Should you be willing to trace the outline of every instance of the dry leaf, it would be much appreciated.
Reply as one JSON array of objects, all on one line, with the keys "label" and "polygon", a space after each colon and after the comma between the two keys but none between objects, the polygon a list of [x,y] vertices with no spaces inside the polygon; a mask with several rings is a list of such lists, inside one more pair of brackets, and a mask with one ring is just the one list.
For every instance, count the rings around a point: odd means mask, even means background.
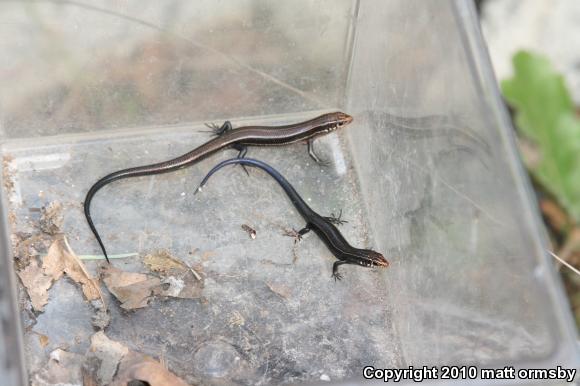
[{"label": "dry leaf", "polygon": [[564,260],[572,264],[576,263],[574,260],[574,255],[580,252],[580,227],[574,227],[568,234],[568,236],[564,244],[561,248],[558,254]]},{"label": "dry leaf", "polygon": [[82,289],[85,296],[88,300],[93,300],[100,299],[104,305],[105,303],[104,298],[100,290],[98,283],[98,281],[92,278],[79,258],[70,247],[65,236],[62,240],[66,247],[63,255],[65,256],[67,263],[65,267],[65,273],[75,281],[82,284]]},{"label": "dry leaf", "polygon": [[31,260],[30,264],[25,268],[17,273],[22,283],[26,289],[31,301],[33,309],[38,312],[44,311],[44,307],[48,302],[48,289],[52,286],[52,281],[51,277],[45,275],[43,270],[35,260]]},{"label": "dry leaf", "polygon": [[270,290],[281,297],[285,299],[287,299],[291,296],[292,292],[290,288],[287,286],[280,284],[272,283],[267,281],[266,284]]},{"label": "dry leaf", "polygon": [[203,290],[203,281],[201,281],[192,276],[189,271],[182,271],[180,275],[170,276],[163,279],[160,286],[155,289],[155,294],[163,296],[190,299],[196,299],[202,296],[201,295]]},{"label": "dry leaf", "polygon": [[109,290],[121,303],[121,307],[128,310],[140,308],[147,306],[149,300],[153,293],[154,288],[159,286],[162,282],[157,278],[139,273],[125,272],[116,268],[108,265],[103,271],[104,276],[103,281]]},{"label": "dry leaf", "polygon": [[[167,265],[163,265],[163,269],[170,267],[175,274],[161,279],[157,277],[141,273],[125,272],[109,265],[103,269],[103,281],[109,290],[121,303],[121,307],[128,310],[146,307],[149,301],[153,295],[168,297],[173,297],[191,299],[195,299],[200,297],[203,289],[203,280],[198,276],[189,268],[181,263],[175,261],[164,257],[165,260],[156,259],[149,259],[149,267],[154,267],[159,271],[161,266],[156,264],[162,261],[170,263]],[[180,270],[175,270],[177,265]]]},{"label": "dry leaf", "polygon": [[50,243],[49,237],[43,234],[34,235],[20,232],[11,234],[11,242],[15,263],[18,269],[22,269],[27,266],[32,258],[40,255],[39,250],[44,250]]},{"label": "dry leaf", "polygon": [[[91,345],[84,361],[84,370],[83,377],[91,381],[95,384],[117,386],[127,386],[131,381],[140,380],[146,382],[152,386],[187,386],[183,381],[166,370],[160,363],[145,355],[131,351],[124,345],[110,339],[102,332],[98,332],[91,337]],[[129,285],[136,285],[142,283],[142,280],[138,282],[134,282]]]},{"label": "dry leaf", "polygon": [[65,273],[74,281],[80,284],[84,295],[87,300],[94,300],[99,299],[105,303],[97,281],[91,277],[81,261],[78,257],[72,250],[68,244],[67,240],[63,237],[56,240],[51,245],[47,254],[43,260],[43,268],[45,273],[55,281],[59,279]]},{"label": "dry leaf", "polygon": [[554,201],[550,199],[542,199],[540,202],[540,207],[542,212],[547,220],[550,224],[556,231],[561,232],[567,229],[570,225],[570,221],[565,211]]},{"label": "dry leaf", "polygon": [[48,345],[50,341],[48,336],[43,334],[38,333],[39,342],[42,348],[44,348]]},{"label": "dry leaf", "polygon": [[82,374],[82,385],[85,386],[99,386],[99,385],[93,376],[87,368],[83,367],[81,370]]},{"label": "dry leaf", "polygon": [[65,267],[65,260],[63,257],[63,253],[61,243],[57,240],[52,243],[46,255],[43,259],[43,265],[44,273],[50,277],[54,282],[60,279],[64,273]]},{"label": "dry leaf", "polygon": [[69,248],[63,250],[63,243],[67,245],[66,238],[53,241],[47,254],[43,259],[42,269],[35,260],[31,260],[30,264],[24,269],[17,272],[30,297],[32,305],[35,311],[43,311],[48,301],[48,292],[53,282],[60,279],[65,273],[76,282],[81,284],[84,295],[89,300],[95,300],[100,298],[104,305],[104,300],[97,283],[90,276],[76,255]]},{"label": "dry leaf", "polygon": [[129,349],[122,344],[111,340],[101,331],[94,334],[91,338],[90,355],[98,358],[99,367],[96,371],[96,378],[99,382],[99,384],[107,385],[111,383],[116,372],[120,361],[129,353]]},{"label": "dry leaf", "polygon": [[157,253],[148,255],[144,258],[144,262],[152,271],[160,273],[163,277],[161,285],[154,289],[154,293],[161,296],[194,299],[199,298],[203,289],[203,280],[197,272],[186,263],[173,256],[168,251],[158,251]]},{"label": "dry leaf", "polygon": [[185,382],[164,368],[160,363],[149,357],[142,354],[131,352],[121,362],[117,376],[111,386],[126,386],[130,381],[138,380],[146,383],[152,386],[189,386]]},{"label": "dry leaf", "polygon": [[46,367],[37,374],[36,374],[32,380],[32,385],[78,385],[82,384],[82,366],[83,356],[78,354],[70,353],[61,349],[58,349],[50,353],[50,358]]},{"label": "dry leaf", "polygon": [[151,271],[158,272],[163,274],[167,274],[171,272],[184,270],[189,268],[185,264],[174,257],[167,251],[163,250],[164,251],[159,251],[153,254],[148,255],[144,257],[143,261],[148,267]]},{"label": "dry leaf", "polygon": [[149,268],[152,271],[160,273],[164,276],[167,276],[173,274],[179,274],[188,269],[197,280],[201,281],[202,279],[198,273],[185,262],[173,256],[168,251],[158,251],[157,253],[148,255],[144,258],[144,262]]},{"label": "dry leaf", "polygon": [[161,282],[158,278],[150,278],[144,281],[127,286],[114,288],[113,293],[121,303],[121,307],[128,310],[146,307],[148,304],[149,300],[153,294],[154,289],[159,286]]},{"label": "dry leaf", "polygon": [[122,287],[131,285],[146,280],[149,276],[145,274],[140,273],[126,272],[114,267],[108,264],[103,270],[105,284],[110,288],[113,287]]}]

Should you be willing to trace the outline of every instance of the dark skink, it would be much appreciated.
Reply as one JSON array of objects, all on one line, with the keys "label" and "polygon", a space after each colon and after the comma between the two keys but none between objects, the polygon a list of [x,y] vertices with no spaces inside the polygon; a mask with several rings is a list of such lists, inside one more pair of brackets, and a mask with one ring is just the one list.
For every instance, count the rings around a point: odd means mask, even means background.
[{"label": "dark skink", "polygon": [[345,264],[359,265],[366,267],[387,267],[389,263],[382,254],[372,250],[355,248],[348,243],[334,224],[341,224],[340,218],[332,217],[324,217],[318,214],[309,207],[292,186],[280,173],[266,163],[255,159],[243,158],[224,160],[214,167],[205,177],[196,192],[200,191],[212,175],[224,166],[232,164],[239,164],[247,166],[256,167],[263,170],[273,177],[283,189],[301,215],[306,221],[306,226],[298,232],[298,238],[311,230],[315,232],[339,261],[334,262],[332,272],[332,277],[339,280],[343,277],[338,271],[339,266]]},{"label": "dark skink", "polygon": [[217,137],[191,151],[176,158],[166,161],[149,165],[130,168],[111,173],[97,181],[89,190],[84,201],[84,212],[88,223],[100,246],[108,263],[109,261],[107,252],[92,220],[90,209],[91,200],[102,187],[116,180],[132,177],[145,176],[166,173],[190,166],[210,155],[222,149],[233,148],[239,151],[239,158],[245,155],[247,146],[265,146],[286,145],[301,141],[308,141],[308,148],[310,156],[317,162],[321,162],[315,154],[312,147],[312,141],[315,137],[329,133],[351,122],[353,117],[341,112],[326,113],[312,120],[290,125],[273,127],[269,126],[247,126],[234,129],[229,121],[225,122],[221,128],[216,128]]}]

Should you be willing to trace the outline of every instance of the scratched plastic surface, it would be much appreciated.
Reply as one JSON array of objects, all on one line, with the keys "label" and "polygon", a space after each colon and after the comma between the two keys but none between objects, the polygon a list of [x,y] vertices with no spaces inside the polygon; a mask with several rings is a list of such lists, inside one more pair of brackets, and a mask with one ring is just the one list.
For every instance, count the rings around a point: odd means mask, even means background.
[{"label": "scratched plastic surface", "polygon": [[[243,2],[117,2],[0,4],[0,35],[5,53],[0,60],[0,131],[4,166],[14,187],[3,184],[4,215],[10,222],[3,233],[26,233],[39,216],[35,209],[55,199],[65,205],[64,231],[78,255],[100,253],[82,215],[81,203],[88,188],[102,175],[118,169],[165,160],[187,151],[209,139],[204,123],[230,119],[234,125],[293,123],[332,110],[342,110],[356,117],[352,125],[315,143],[317,150],[332,163],[326,169],[313,164],[302,144],[279,148],[251,148],[248,155],[269,162],[284,175],[315,210],[324,215],[341,211],[349,222],[340,228],[353,245],[381,250],[392,263],[385,271],[343,265],[344,280],[336,283],[329,277],[334,258],[313,233],[296,245],[282,231],[305,225],[277,184],[263,172],[232,167],[219,171],[200,194],[192,194],[203,176],[217,161],[237,155],[230,149],[176,173],[118,181],[101,190],[93,202],[94,219],[111,254],[137,253],[141,256],[163,248],[192,265],[201,267],[206,279],[202,300],[154,300],[147,308],[124,313],[113,298],[107,298],[112,318],[106,336],[164,361],[172,372],[193,384],[246,385],[359,382],[364,365],[380,368],[432,365],[513,365],[532,368],[577,365],[572,322],[547,256],[535,209],[522,174],[470,6],[465,1],[298,1],[286,3],[251,0]],[[77,287],[63,279],[52,287],[46,311],[34,317],[23,311],[25,364],[31,378],[45,366],[50,352],[58,347],[84,354],[92,334],[91,310]],[[114,260],[115,267],[133,271],[145,270],[139,257]],[[17,362],[10,369],[0,368],[2,384],[17,384]],[[254,241],[240,227],[246,223],[258,232]],[[46,348],[38,344],[38,333],[50,337]],[[86,264],[93,273],[99,264],[93,261]]]}]

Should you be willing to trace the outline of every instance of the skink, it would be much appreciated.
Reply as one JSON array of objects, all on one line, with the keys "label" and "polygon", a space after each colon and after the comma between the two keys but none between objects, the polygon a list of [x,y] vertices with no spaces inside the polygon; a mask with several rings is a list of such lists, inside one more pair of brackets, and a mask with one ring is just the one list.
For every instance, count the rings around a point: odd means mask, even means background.
[{"label": "skink", "polygon": [[332,272],[332,276],[335,280],[339,280],[343,277],[338,271],[339,266],[345,264],[359,265],[366,267],[388,267],[389,263],[381,253],[368,249],[361,249],[351,246],[342,235],[334,224],[339,224],[343,221],[335,217],[323,217],[310,208],[293,187],[279,172],[269,165],[259,160],[247,158],[237,158],[223,161],[218,164],[205,176],[196,192],[199,192],[213,174],[226,165],[237,164],[258,168],[263,170],[276,180],[285,192],[302,217],[306,220],[306,226],[301,230],[297,234],[299,238],[311,230],[313,230],[325,244],[338,260],[333,265]]}]

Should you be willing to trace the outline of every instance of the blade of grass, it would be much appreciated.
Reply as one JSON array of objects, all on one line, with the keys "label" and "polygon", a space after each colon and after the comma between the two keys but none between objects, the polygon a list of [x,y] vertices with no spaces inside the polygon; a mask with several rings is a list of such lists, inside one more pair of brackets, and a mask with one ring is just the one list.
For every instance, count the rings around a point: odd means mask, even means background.
[{"label": "blade of grass", "polygon": [[[78,255],[78,257],[82,260],[105,260],[105,259],[104,255]],[[138,253],[125,253],[127,254],[108,255],[109,259],[121,259],[131,257],[138,256]]]}]

